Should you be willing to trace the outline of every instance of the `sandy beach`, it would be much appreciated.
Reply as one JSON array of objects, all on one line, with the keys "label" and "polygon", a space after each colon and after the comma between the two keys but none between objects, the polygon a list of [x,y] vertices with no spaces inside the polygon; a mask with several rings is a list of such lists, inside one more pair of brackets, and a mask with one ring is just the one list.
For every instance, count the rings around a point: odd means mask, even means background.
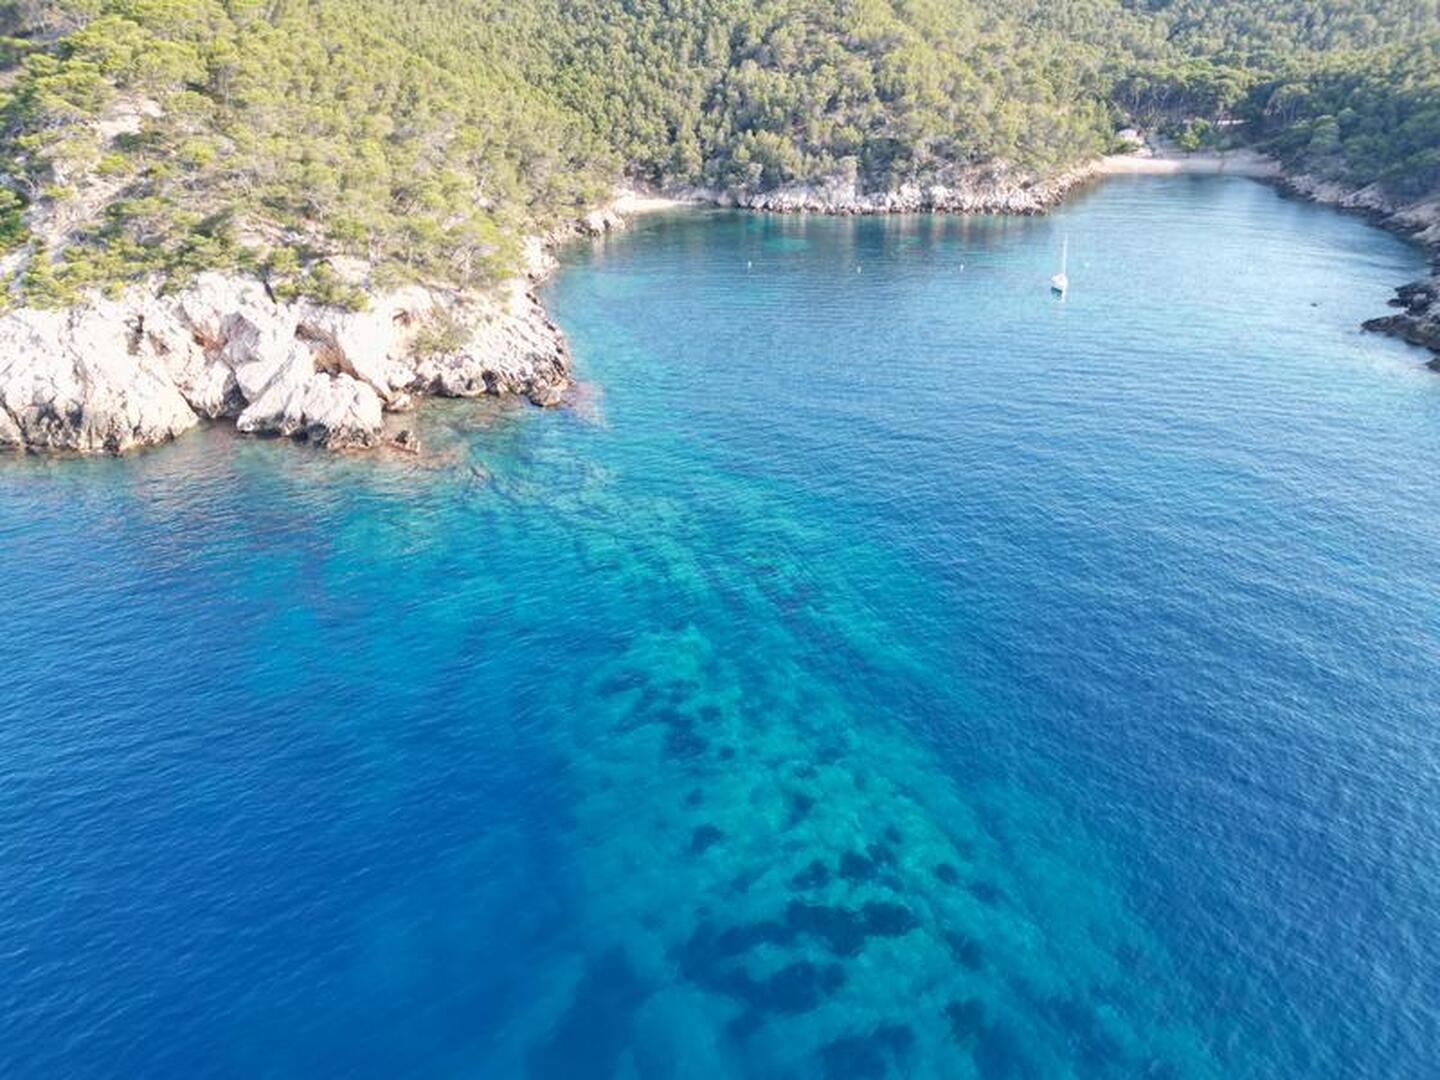
[{"label": "sandy beach", "polygon": [[699,200],[691,200],[660,196],[629,191],[624,191],[619,194],[609,208],[623,216],[627,216],[667,210],[686,205],[693,205]]},{"label": "sandy beach", "polygon": [[1097,171],[1103,175],[1196,173],[1201,174],[1228,174],[1264,178],[1280,175],[1279,163],[1253,150],[1241,149],[1223,152],[1200,152],[1188,154],[1166,149],[1153,154],[1112,155],[1102,158]]}]

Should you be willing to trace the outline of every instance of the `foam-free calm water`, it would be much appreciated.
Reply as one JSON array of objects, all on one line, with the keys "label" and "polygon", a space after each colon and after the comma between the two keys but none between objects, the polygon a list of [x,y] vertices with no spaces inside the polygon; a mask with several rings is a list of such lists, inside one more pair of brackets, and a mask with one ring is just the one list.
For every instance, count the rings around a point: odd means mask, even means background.
[{"label": "foam-free calm water", "polygon": [[[1354,330],[1422,260],[1393,237],[1239,179],[1146,178],[1105,184],[1047,219],[802,220],[710,214],[662,215],[570,255],[548,298],[574,341],[584,391],[565,413],[465,402],[425,410],[426,462],[344,458],[209,431],[125,460],[5,462],[0,470],[0,1072],[7,1076],[929,1077],[1427,1075],[1440,1054],[1440,747],[1440,383],[1414,350]],[[1072,294],[1056,304],[1044,288],[1068,234]]]}]

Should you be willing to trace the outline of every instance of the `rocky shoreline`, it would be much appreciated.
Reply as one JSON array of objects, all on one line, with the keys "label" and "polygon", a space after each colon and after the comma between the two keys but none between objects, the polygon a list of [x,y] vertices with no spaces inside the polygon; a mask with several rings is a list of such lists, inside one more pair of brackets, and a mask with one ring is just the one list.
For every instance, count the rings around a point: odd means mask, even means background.
[{"label": "rocky shoreline", "polygon": [[1181,155],[1143,145],[1140,152],[1095,158],[1047,178],[999,166],[969,167],[952,170],[931,184],[907,184],[892,192],[863,193],[852,179],[839,178],[829,183],[794,186],[763,193],[735,195],[705,190],[682,191],[678,200],[778,213],[810,213],[845,216],[927,212],[960,213],[1041,214],[1060,204],[1076,187],[1108,175],[1186,173],[1242,175],[1260,179],[1274,178],[1280,171],[1277,162],[1249,150]]},{"label": "rocky shoreline", "polygon": [[[555,267],[554,247],[575,235],[595,236],[624,226],[624,214],[608,206],[526,242],[526,272],[486,292],[419,285],[370,291],[365,311],[353,311],[306,301],[279,302],[259,279],[232,273],[206,272],[187,288],[168,294],[153,286],[132,288],[116,299],[97,296],[71,309],[17,308],[0,315],[0,450],[113,454],[166,442],[205,422],[230,421],[243,434],[288,437],[334,450],[419,449],[416,435],[404,419],[421,397],[515,396],[545,408],[562,404],[573,379],[568,341],[541,304],[534,289]],[[356,260],[341,260],[348,279],[364,288],[369,268]]]},{"label": "rocky shoreline", "polygon": [[[537,298],[533,286],[554,268],[553,247],[573,235],[597,236],[622,226],[626,213],[682,204],[705,204],[766,212],[859,215],[923,212],[1037,214],[1057,205],[1074,187],[1113,170],[1103,158],[1044,179],[995,168],[958,170],[938,184],[904,186],[890,193],[861,193],[852,180],[747,195],[690,189],[667,198],[630,195],[528,244],[529,273],[485,294],[416,286],[374,292],[366,311],[352,312],[303,301],[277,302],[258,279],[208,273],[184,290],[167,296],[142,288],[69,310],[15,309],[0,317],[0,448],[112,454],[165,442],[206,421],[230,420],[241,433],[292,437],[332,449],[417,448],[416,438],[402,417],[423,396],[519,395],[542,407],[560,404],[572,379],[568,344]],[[1440,255],[1440,199],[1399,206],[1374,187],[1356,190],[1313,178],[1269,172],[1264,176],[1296,196],[1367,214],[1378,224],[1415,239]],[[1364,328],[1393,335],[1440,353],[1440,266],[1433,276],[1400,287],[1391,303],[1402,311],[1367,321]]]},{"label": "rocky shoreline", "polygon": [[930,185],[906,184],[891,192],[862,193],[853,180],[840,179],[830,183],[788,187],[754,194],[697,193],[703,201],[757,211],[780,213],[812,213],[828,215],[871,215],[926,212],[971,214],[975,213],[1040,214],[1060,203],[1071,189],[1099,174],[1100,162],[1089,162],[1047,178],[993,167],[956,170]]},{"label": "rocky shoreline", "polygon": [[170,440],[205,421],[232,420],[241,433],[295,437],[334,449],[414,446],[414,434],[386,418],[410,409],[417,397],[518,393],[541,405],[557,405],[570,381],[568,345],[524,280],[512,282],[497,295],[477,296],[413,287],[377,293],[365,312],[352,312],[305,302],[276,303],[260,281],[210,272],[182,291],[168,297],[141,290],[69,310],[18,309],[0,318],[0,447],[111,454]]},{"label": "rocky shoreline", "polygon": [[1430,275],[1397,287],[1391,306],[1402,310],[1395,314],[1373,318],[1362,324],[1365,330],[1391,335],[1437,353],[1427,366],[1440,372],[1440,195],[1412,202],[1401,202],[1388,195],[1377,185],[1356,189],[1330,181],[1303,175],[1283,177],[1281,188],[1299,197],[1365,215],[1378,226],[1400,234],[1420,244],[1430,252],[1433,261]]}]

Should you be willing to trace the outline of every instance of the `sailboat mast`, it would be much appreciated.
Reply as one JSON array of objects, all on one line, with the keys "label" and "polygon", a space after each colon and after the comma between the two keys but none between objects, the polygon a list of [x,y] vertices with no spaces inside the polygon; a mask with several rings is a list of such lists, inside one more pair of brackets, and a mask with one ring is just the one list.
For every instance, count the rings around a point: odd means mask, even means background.
[{"label": "sailboat mast", "polygon": [[1050,280],[1051,290],[1057,295],[1063,297],[1068,289],[1068,277],[1067,273],[1068,255],[1068,236],[1063,239],[1062,246],[1062,258],[1060,271],[1053,275]]}]

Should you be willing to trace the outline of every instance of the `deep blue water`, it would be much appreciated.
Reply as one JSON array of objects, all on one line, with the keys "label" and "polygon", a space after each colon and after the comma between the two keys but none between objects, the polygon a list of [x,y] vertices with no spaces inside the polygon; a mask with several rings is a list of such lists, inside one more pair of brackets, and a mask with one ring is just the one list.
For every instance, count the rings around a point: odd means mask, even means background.
[{"label": "deep blue water", "polygon": [[[583,388],[568,412],[462,402],[423,410],[424,461],[345,458],[211,430],[126,459],[0,461],[0,1076],[748,1077],[935,1076],[1423,1077],[1440,1057],[1440,382],[1415,350],[1355,330],[1422,261],[1392,236],[1237,178],[1142,178],[1106,183],[1047,219],[802,220],[699,213],[648,218],[623,235],[572,248],[548,298],[573,339]],[[1074,289],[1062,304],[1044,291],[1065,235]]]}]

